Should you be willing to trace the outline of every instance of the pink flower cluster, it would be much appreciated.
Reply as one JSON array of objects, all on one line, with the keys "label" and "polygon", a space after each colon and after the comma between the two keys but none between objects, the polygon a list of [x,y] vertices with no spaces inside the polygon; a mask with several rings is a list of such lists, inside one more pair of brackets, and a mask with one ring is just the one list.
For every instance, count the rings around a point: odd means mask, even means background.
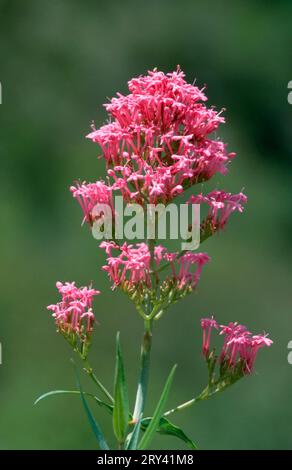
[{"label": "pink flower cluster", "polygon": [[[70,188],[74,198],[78,200],[83,212],[85,221],[91,225],[103,215],[95,210],[97,204],[108,204],[115,219],[113,199],[116,191],[122,195],[126,203],[135,202],[142,205],[149,204],[168,203],[192,185],[209,179],[217,173],[226,174],[228,165],[235,153],[227,153],[225,144],[212,135],[225,120],[214,108],[205,106],[207,99],[202,89],[185,81],[185,76],[178,66],[176,71],[166,74],[157,70],[149,71],[147,75],[132,79],[128,83],[129,93],[124,95],[118,93],[105,107],[110,116],[110,122],[98,129],[94,129],[87,137],[100,146],[107,165],[107,180],[94,183],[78,183]],[[143,242],[135,245],[124,243],[121,247],[114,242],[103,241],[100,246],[105,249],[107,256],[107,263],[103,268],[108,274],[114,286],[120,286],[125,290],[131,286],[131,293],[137,288],[142,296],[144,287],[151,289],[159,285],[165,297],[174,291],[180,294],[173,301],[195,288],[199,281],[203,265],[210,260],[207,254],[190,252],[179,253],[170,253],[163,246],[157,246],[150,252],[148,245]],[[243,193],[232,194],[221,191],[213,191],[205,196],[201,194],[191,197],[189,202],[207,204],[209,208],[205,226],[207,234],[212,234],[216,230],[224,227],[231,213],[235,211],[242,212],[246,197]],[[171,274],[161,284],[158,272],[165,264],[171,268]]]},{"label": "pink flower cluster", "polygon": [[95,317],[92,308],[92,301],[94,296],[99,294],[100,292],[89,287],[83,287],[79,288],[75,286],[75,282],[69,283],[56,282],[56,286],[62,297],[61,302],[48,306],[47,309],[53,312],[53,316],[56,324],[59,331],[68,335],[72,333],[79,336],[85,333],[89,335],[92,331]]},{"label": "pink flower cluster", "polygon": [[248,331],[246,327],[237,323],[230,323],[226,326],[222,325],[219,326],[213,316],[210,318],[201,319],[201,325],[203,332],[203,353],[206,358],[208,358],[210,353],[210,341],[212,329],[220,330],[220,335],[224,335],[224,341],[220,357],[220,363],[225,364],[231,369],[235,368],[239,361],[242,363],[243,368],[242,370],[244,374],[249,374],[252,372],[258,350],[265,346],[270,347],[274,342],[266,336],[268,335],[254,335]]},{"label": "pink flower cluster", "polygon": [[178,68],[175,72],[166,74],[156,70],[148,72],[148,75],[132,79],[128,83],[130,93],[126,95],[119,94],[104,106],[111,116],[111,122],[90,133],[87,137],[99,144],[108,167],[108,174],[113,180],[112,189],[120,191],[127,202],[150,203],[167,203],[186,188],[196,183],[210,179],[216,173],[226,174],[229,161],[236,155],[232,153],[227,153],[225,143],[210,136],[225,119],[212,108],[207,108],[204,103],[207,99],[202,90],[195,86],[188,84],[184,79],[184,73]]},{"label": "pink flower cluster", "polygon": [[206,223],[210,223],[213,230],[223,229],[228,220],[230,215],[235,211],[242,213],[244,209],[243,204],[247,203],[247,197],[241,192],[237,194],[226,193],[225,191],[214,190],[206,195],[205,196],[201,193],[195,196],[193,194],[187,202],[194,204],[201,204],[203,203],[209,206],[209,209],[206,221]]},{"label": "pink flower cluster", "polygon": [[86,184],[84,181],[82,184],[78,183],[74,186],[70,187],[73,197],[77,199],[82,209],[84,216],[83,223],[88,222],[91,226],[95,218],[98,218],[102,214],[94,213],[94,209],[97,204],[105,204],[109,206],[113,214],[114,212],[112,194],[112,188],[104,183],[103,181],[97,181],[96,183],[92,183]]},{"label": "pink flower cluster", "polygon": [[[112,242],[108,242],[102,241],[100,247],[105,249],[107,256],[108,254],[107,263],[103,268],[108,274],[114,285],[118,286],[127,280],[131,285],[139,287],[145,286],[148,288],[152,288],[151,269],[151,255],[148,245],[144,243],[140,243],[135,245],[129,245],[125,242],[121,247]],[[177,253],[169,253],[163,246],[159,245],[154,248],[154,261],[157,268],[163,260],[170,262],[172,273],[172,280],[175,281],[177,288],[181,289],[187,286],[195,288],[200,278],[203,265],[209,261],[209,256],[205,253],[199,253],[187,252],[179,258]],[[120,251],[116,257],[111,254],[114,249]],[[194,264],[196,267],[195,271],[191,270]]]}]

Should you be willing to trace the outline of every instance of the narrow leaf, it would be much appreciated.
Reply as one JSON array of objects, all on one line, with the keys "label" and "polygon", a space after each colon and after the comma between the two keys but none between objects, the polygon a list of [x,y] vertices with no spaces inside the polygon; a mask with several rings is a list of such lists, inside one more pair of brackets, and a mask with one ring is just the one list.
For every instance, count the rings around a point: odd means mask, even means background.
[{"label": "narrow leaf", "polygon": [[120,344],[119,333],[117,333],[116,346],[116,368],[115,372],[114,393],[113,425],[115,435],[120,443],[124,442],[128,426],[129,416],[129,408],[128,393],[126,381],[123,361],[121,349]]},{"label": "narrow leaf", "polygon": [[79,389],[82,402],[89,422],[96,438],[98,443],[101,450],[109,450],[108,444],[107,443],[99,426],[96,422],[94,417],[85,398],[85,394],[83,392],[81,385],[76,367],[75,366],[75,371],[78,389]]},{"label": "narrow leaf", "polygon": [[147,428],[139,444],[138,449],[145,450],[149,444],[155,433],[159,425],[161,417],[162,417],[168,396],[173,379],[176,368],[176,364],[172,369],[169,375],[165,385],[159,401],[152,418],[150,423]]},{"label": "narrow leaf", "polygon": [[[190,449],[194,449],[198,450],[198,448],[194,442],[182,431],[182,429],[172,423],[168,420],[166,418],[162,417],[159,422],[158,429],[157,427],[157,432],[164,435],[171,435],[176,437],[183,441],[187,444]],[[141,422],[141,426],[142,430],[146,430],[150,423],[151,423],[152,419],[151,417],[147,418],[144,418]]]},{"label": "narrow leaf", "polygon": [[[38,404],[39,402],[48,397],[56,395],[65,394],[76,395],[80,395],[80,391],[78,390],[53,390],[55,391],[50,391],[38,397],[34,403],[34,405]],[[104,407],[108,412],[112,414],[113,410],[113,405],[111,405],[101,400],[93,394],[87,392],[83,392],[84,395],[91,398],[95,400],[100,407]]]},{"label": "narrow leaf", "polygon": [[[80,395],[80,391],[76,390],[52,390],[54,391],[50,391],[38,397],[34,403],[34,405],[38,404],[40,401],[48,397],[61,394],[75,394]],[[88,396],[93,396],[91,397],[95,398],[94,395],[89,394],[85,392],[83,393]]]}]

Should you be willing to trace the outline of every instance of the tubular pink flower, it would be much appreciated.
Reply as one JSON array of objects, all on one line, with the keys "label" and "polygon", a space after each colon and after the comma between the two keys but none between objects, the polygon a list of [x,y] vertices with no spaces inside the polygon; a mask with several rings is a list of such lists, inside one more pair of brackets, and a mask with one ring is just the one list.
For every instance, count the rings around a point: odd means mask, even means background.
[{"label": "tubular pink flower", "polygon": [[79,203],[84,214],[84,218],[82,224],[87,221],[91,226],[94,220],[94,219],[100,217],[101,214],[97,213],[93,213],[94,209],[97,204],[105,204],[109,206],[114,215],[114,210],[112,196],[112,188],[108,186],[102,181],[98,181],[95,183],[77,183],[76,186],[71,186],[70,190]]},{"label": "tubular pink flower", "polygon": [[92,309],[92,301],[94,296],[99,294],[100,292],[90,287],[83,287],[79,288],[75,286],[75,282],[69,283],[56,282],[56,286],[59,292],[62,296],[61,302],[48,306],[47,309],[53,312],[52,316],[54,317],[58,330],[67,335],[76,334],[79,336],[92,333],[94,320],[94,315]]},{"label": "tubular pink flower", "polygon": [[[180,283],[179,286],[182,287],[189,284],[192,288],[195,288],[199,281],[202,269],[203,266],[210,260],[209,256],[205,253],[199,253],[187,252],[177,260],[178,264],[180,265],[180,269],[178,275],[176,276]],[[195,272],[191,272],[191,266],[195,264],[197,268]]]},{"label": "tubular pink flower", "polygon": [[[226,358],[231,349],[230,344],[231,346],[231,340],[234,338],[239,337],[243,337],[247,336],[251,334],[247,329],[246,327],[237,323],[230,322],[227,326],[221,325],[220,326],[221,330],[219,334],[221,335],[225,335],[224,341],[220,357],[220,361],[223,362]],[[235,355],[234,354],[235,350],[234,348],[233,355],[231,353],[230,357]],[[229,363],[232,363],[232,359],[231,362]]]},{"label": "tubular pink flower", "polygon": [[115,242],[111,241],[103,241],[102,243],[101,241],[100,248],[106,249],[105,250],[106,254],[110,257],[113,249],[118,249],[119,247]]},{"label": "tubular pink flower", "polygon": [[227,326],[220,325],[221,330],[220,333],[225,335],[224,342],[220,358],[220,363],[224,362],[228,364],[228,367],[233,368],[236,366],[238,360],[243,362],[243,374],[249,374],[252,372],[258,350],[263,347],[272,345],[273,341],[266,336],[268,335],[252,335],[245,326],[235,323],[231,323]]},{"label": "tubular pink flower", "polygon": [[99,214],[93,214],[93,210],[97,204],[105,204],[109,206],[113,215],[114,213],[113,203],[112,196],[112,188],[104,183],[103,181],[97,181],[96,183],[92,183],[86,184],[85,182],[81,183],[77,183],[76,186],[71,186],[70,189],[73,195],[73,197],[77,199],[83,211],[84,218],[82,223],[87,222],[92,226],[94,219],[99,217]]},{"label": "tubular pink flower", "polygon": [[204,203],[208,205],[209,209],[206,221],[210,223],[213,230],[223,229],[228,220],[230,215],[235,211],[242,213],[244,209],[243,204],[247,203],[247,197],[242,193],[235,194],[227,193],[223,191],[216,190],[209,193],[205,196],[201,193],[196,196],[191,196],[187,203],[198,204]]},{"label": "tubular pink flower", "polygon": [[203,332],[203,348],[202,346],[203,355],[207,358],[209,355],[210,349],[210,345],[211,333],[213,328],[218,330],[219,326],[213,316],[210,318],[202,318],[201,321],[201,325]]},{"label": "tubular pink flower", "polygon": [[[119,286],[123,281],[127,280],[131,283],[136,285],[143,284],[149,287],[151,286],[150,271],[150,258],[151,258],[148,246],[144,243],[137,244],[136,246],[125,243],[120,247],[114,246],[110,246],[102,241],[100,247],[106,249],[110,255],[107,259],[107,265],[102,267],[104,269],[112,280],[115,286]],[[120,251],[119,255],[115,257],[111,255],[111,249],[116,247]]]},{"label": "tubular pink flower", "polygon": [[203,330],[203,353],[206,358],[209,358],[211,332],[213,328],[220,330],[219,335],[224,335],[224,341],[220,356],[220,363],[232,373],[238,364],[240,364],[241,373],[245,374],[249,374],[252,372],[256,358],[257,353],[259,349],[265,346],[270,347],[274,342],[266,336],[268,335],[252,335],[245,326],[237,323],[230,323],[226,326],[222,325],[218,325],[213,316],[210,318],[205,318],[201,319],[201,326]]},{"label": "tubular pink flower", "polygon": [[167,254],[167,249],[161,245],[157,245],[159,246],[155,246],[154,251],[154,257],[157,268],[158,267],[163,259],[165,259],[165,255]]}]

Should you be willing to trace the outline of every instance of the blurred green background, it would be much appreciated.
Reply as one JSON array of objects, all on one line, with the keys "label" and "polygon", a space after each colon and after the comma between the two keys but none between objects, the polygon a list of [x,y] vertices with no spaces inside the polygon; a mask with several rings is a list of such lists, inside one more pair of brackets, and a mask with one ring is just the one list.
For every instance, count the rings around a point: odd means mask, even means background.
[{"label": "blurred green background", "polygon": [[[100,267],[104,259],[87,227],[80,228],[81,210],[68,191],[71,182],[78,178],[92,181],[104,174],[104,163],[95,159],[99,149],[84,137],[94,119],[99,126],[107,119],[102,104],[117,91],[125,92],[127,80],[154,67],[171,72],[179,63],[191,82],[196,78],[199,86],[208,85],[209,104],[226,108],[227,123],[218,133],[238,155],[225,178],[215,177],[211,184],[232,191],[245,190],[250,200],[243,216],[234,216],[223,234],[207,241],[202,247],[213,259],[205,269],[197,292],[171,309],[157,325],[154,337],[148,412],[159,395],[170,367],[176,362],[179,366],[169,402],[169,407],[190,398],[205,386],[206,374],[201,354],[200,317],[214,312],[221,323],[237,319],[255,331],[269,331],[274,347],[259,354],[255,373],[224,393],[177,416],[174,420],[204,449],[292,449],[292,369],[287,360],[287,344],[292,338],[292,259],[291,134],[292,108],[287,101],[287,83],[292,79],[291,42],[292,2],[161,0],[136,1],[18,0],[0,0],[0,79],[3,90],[3,102],[0,109],[1,194],[0,201],[1,225],[1,294],[0,339],[3,351],[3,363],[0,367],[0,448],[5,449],[94,449],[96,445],[78,397],[54,397],[33,407],[35,397],[50,389],[75,387],[70,348],[57,333],[45,306],[57,300],[55,280],[74,280],[81,285],[92,281],[103,292],[94,305],[99,324],[91,354],[91,361],[108,387],[112,386],[113,376],[115,332],[120,329],[133,401],[138,370],[138,354],[143,325],[129,302],[121,293],[112,291]],[[176,439],[157,437],[153,447],[173,449],[184,447]],[[110,433],[108,416],[97,408],[96,414],[108,437]],[[86,389],[92,389],[85,376],[83,382]]]}]

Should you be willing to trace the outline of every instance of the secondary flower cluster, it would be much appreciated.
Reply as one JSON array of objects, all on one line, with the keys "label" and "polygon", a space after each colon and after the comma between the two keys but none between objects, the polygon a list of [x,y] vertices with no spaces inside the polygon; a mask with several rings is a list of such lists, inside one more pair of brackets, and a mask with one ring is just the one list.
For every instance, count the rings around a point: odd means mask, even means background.
[{"label": "secondary flower cluster", "polygon": [[207,108],[204,103],[207,99],[202,90],[186,82],[182,71],[178,68],[175,72],[166,74],[156,70],[149,72],[147,76],[141,76],[128,82],[130,94],[126,95],[119,94],[104,106],[111,117],[111,122],[89,134],[88,138],[99,144],[108,167],[108,174],[112,181],[111,189],[120,191],[127,202],[150,203],[167,203],[191,185],[210,179],[215,173],[226,174],[229,161],[234,157],[235,153],[227,153],[225,144],[221,141],[213,139],[211,135],[225,119],[212,108]]},{"label": "secondary flower cluster", "polygon": [[100,292],[90,287],[83,287],[79,288],[75,286],[75,282],[69,283],[56,282],[56,286],[63,299],[56,304],[49,305],[47,309],[53,312],[52,317],[53,315],[58,330],[74,347],[78,347],[78,341],[81,342],[81,352],[83,353],[88,347],[95,319],[92,309],[92,305],[93,297],[99,294]]},{"label": "secondary flower cluster", "polygon": [[[105,249],[108,256],[107,263],[103,268],[108,274],[113,283],[114,287],[119,286],[126,281],[127,285],[137,289],[146,287],[150,290],[153,286],[153,279],[151,265],[151,254],[148,245],[144,243],[140,243],[135,245],[129,245],[125,242],[121,247],[113,242],[109,242],[103,241],[99,246]],[[203,265],[209,261],[209,256],[205,253],[201,253],[185,252],[182,256],[178,257],[178,253],[169,253],[165,247],[159,245],[154,248],[154,259],[155,267],[158,268],[163,260],[170,263],[172,274],[170,280],[175,283],[177,289],[183,289],[187,287],[194,289],[199,281]],[[119,254],[116,256],[111,255],[113,250],[118,250]],[[195,270],[191,269],[195,264]]]},{"label": "secondary flower cluster", "polygon": [[81,183],[76,183],[76,186],[71,186],[70,189],[73,195],[73,197],[77,199],[82,209],[84,216],[83,223],[86,222],[92,225],[94,219],[99,217],[102,215],[94,210],[97,204],[104,204],[108,205],[114,215],[113,201],[112,194],[112,188],[108,185],[107,185],[102,181],[98,181],[95,183],[86,184],[85,182]]},{"label": "secondary flower cluster", "polygon": [[247,197],[241,192],[237,194],[226,193],[225,191],[215,190],[205,195],[205,196],[201,193],[195,196],[193,194],[187,202],[193,204],[206,204],[209,208],[207,216],[200,227],[204,230],[209,229],[213,232],[220,229],[223,229],[232,213],[236,211],[242,213],[244,209],[243,204],[247,203]]},{"label": "secondary flower cluster", "polygon": [[210,351],[210,342],[212,329],[220,330],[220,335],[224,335],[224,341],[219,360],[222,368],[226,368],[233,371],[239,365],[242,373],[246,375],[251,373],[255,362],[258,350],[265,346],[270,346],[274,342],[266,336],[268,335],[254,335],[243,325],[236,323],[230,323],[226,326],[222,325],[218,325],[214,317],[201,319],[201,325],[203,332],[203,353],[207,360],[208,360],[213,351]]}]

